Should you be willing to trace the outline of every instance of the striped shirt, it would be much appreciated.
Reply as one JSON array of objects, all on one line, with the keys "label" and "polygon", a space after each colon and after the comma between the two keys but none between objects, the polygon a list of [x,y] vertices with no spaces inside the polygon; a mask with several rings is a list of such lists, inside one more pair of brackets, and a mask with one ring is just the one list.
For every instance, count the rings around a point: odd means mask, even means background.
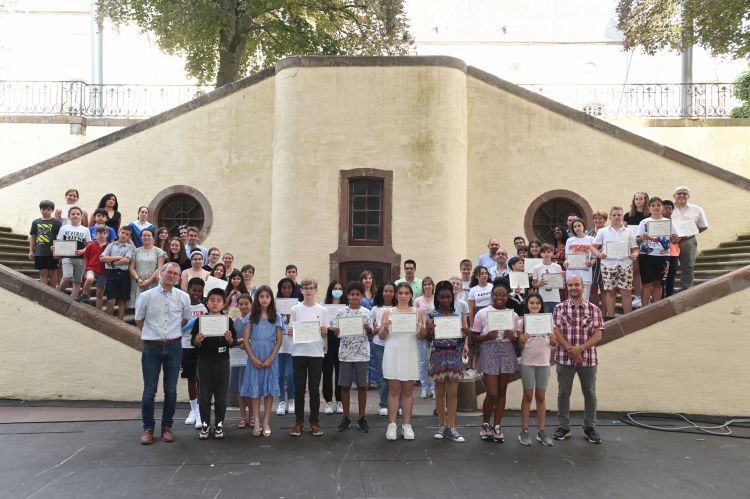
[{"label": "striped shirt", "polygon": [[[553,321],[555,326],[560,329],[562,335],[572,347],[585,344],[596,331],[605,328],[601,312],[599,308],[585,300],[577,305],[569,299],[555,306],[553,314]],[[595,346],[582,352],[582,366],[587,367],[595,366],[599,363]],[[564,365],[575,365],[565,348],[558,344],[554,357],[556,363]]]}]

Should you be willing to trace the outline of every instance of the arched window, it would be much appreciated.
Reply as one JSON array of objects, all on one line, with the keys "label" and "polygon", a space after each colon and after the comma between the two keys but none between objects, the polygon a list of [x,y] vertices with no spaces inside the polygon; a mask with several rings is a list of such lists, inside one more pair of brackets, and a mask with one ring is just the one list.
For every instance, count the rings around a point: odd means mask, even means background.
[{"label": "arched window", "polygon": [[165,189],[156,195],[149,207],[150,212],[154,214],[154,223],[159,227],[163,226],[168,228],[171,235],[178,235],[179,227],[184,225],[198,227],[201,231],[202,237],[205,238],[212,224],[212,211],[208,201],[203,194],[191,187],[177,185]]},{"label": "arched window", "polygon": [[533,201],[527,210],[525,218],[525,229],[528,239],[538,239],[549,243],[553,240],[552,232],[555,226],[566,226],[568,216],[573,213],[585,221],[588,228],[592,225],[592,209],[588,202],[581,196],[571,191],[563,190],[554,190],[543,194]]}]

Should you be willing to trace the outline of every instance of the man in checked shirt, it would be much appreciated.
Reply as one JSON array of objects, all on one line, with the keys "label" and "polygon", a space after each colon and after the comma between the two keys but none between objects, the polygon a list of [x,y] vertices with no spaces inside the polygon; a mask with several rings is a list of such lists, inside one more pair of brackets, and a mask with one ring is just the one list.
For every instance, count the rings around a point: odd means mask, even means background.
[{"label": "man in checked shirt", "polygon": [[596,423],[596,374],[598,361],[595,345],[601,341],[604,325],[601,312],[599,308],[583,299],[583,282],[579,276],[571,276],[566,284],[569,299],[557,305],[553,311],[554,333],[558,343],[554,358],[557,364],[558,390],[558,410],[559,424],[553,436],[554,440],[565,440],[571,436],[569,415],[570,411],[570,396],[575,375],[578,375],[585,401],[584,418],[584,436],[590,443],[601,444],[601,438],[595,427]]}]

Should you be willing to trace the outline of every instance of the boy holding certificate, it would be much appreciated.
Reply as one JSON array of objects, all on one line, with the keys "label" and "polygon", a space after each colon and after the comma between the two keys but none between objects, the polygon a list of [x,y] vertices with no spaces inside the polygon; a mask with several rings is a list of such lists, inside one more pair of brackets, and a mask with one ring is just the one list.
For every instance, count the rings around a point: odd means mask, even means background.
[{"label": "boy holding certificate", "polygon": [[81,284],[83,276],[84,263],[82,255],[85,245],[91,241],[90,233],[87,228],[82,226],[81,222],[83,215],[83,211],[77,206],[69,207],[68,214],[69,223],[61,227],[57,235],[56,240],[70,242],[67,244],[75,245],[75,249],[69,253],[61,254],[62,243],[57,249],[53,244],[53,248],[56,257],[62,256],[62,279],[59,290],[65,290],[72,282],[72,289],[71,298],[77,299],[81,289]]},{"label": "boy holding certificate", "polygon": [[214,430],[214,439],[224,439],[224,421],[227,403],[227,395],[230,369],[229,356],[229,347],[234,345],[235,331],[232,322],[223,312],[226,299],[224,291],[218,288],[214,288],[208,292],[207,302],[208,314],[199,318],[193,326],[191,334],[192,342],[196,352],[199,383],[199,406],[202,423],[199,439],[204,440],[208,439],[211,431],[210,420],[211,404],[213,399],[216,424]]},{"label": "boy holding certificate", "polygon": [[642,286],[641,291],[641,300],[643,306],[659,301],[662,297],[662,281],[668,273],[670,250],[670,242],[677,243],[680,239],[670,219],[663,218],[662,211],[662,200],[658,197],[651,197],[648,204],[650,217],[643,219],[638,226],[636,241],[640,246],[640,253],[638,257],[638,262]]},{"label": "boy holding certificate", "polygon": [[368,310],[360,305],[364,292],[364,286],[358,282],[352,282],[347,288],[348,306],[340,310],[336,317],[335,326],[331,328],[335,335],[340,338],[339,351],[339,377],[338,384],[341,389],[341,399],[343,407],[343,417],[337,429],[340,433],[351,427],[350,414],[350,396],[353,374],[356,371],[356,380],[358,392],[358,429],[366,434],[369,430],[369,426],[365,416],[367,398],[370,351],[368,337],[372,332],[372,320]]},{"label": "boy holding certificate", "polygon": [[537,290],[544,301],[544,309],[545,313],[551,313],[556,305],[560,302],[560,294],[559,290],[562,286],[563,277],[562,268],[559,264],[552,262],[554,250],[551,244],[546,243],[541,246],[542,265],[538,265],[533,269],[527,269],[525,270],[533,272],[533,277],[532,288]]},{"label": "boy holding certificate", "polygon": [[319,422],[320,394],[319,388],[321,379],[324,353],[323,343],[328,331],[328,317],[326,308],[315,302],[315,294],[317,290],[317,280],[310,278],[304,278],[300,284],[303,301],[291,308],[290,315],[290,330],[294,342],[292,351],[293,363],[293,372],[295,388],[295,425],[290,432],[291,436],[300,436],[304,428],[304,412],[305,390],[309,380],[310,422],[313,436],[323,436],[323,430]]}]

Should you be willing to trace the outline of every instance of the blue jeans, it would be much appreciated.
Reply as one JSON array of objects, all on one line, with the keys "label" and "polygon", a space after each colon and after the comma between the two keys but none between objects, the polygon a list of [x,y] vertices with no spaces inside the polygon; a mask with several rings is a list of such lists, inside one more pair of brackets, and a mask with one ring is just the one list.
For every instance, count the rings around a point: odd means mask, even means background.
[{"label": "blue jeans", "polygon": [[158,346],[144,345],[142,352],[142,372],[144,384],[142,399],[142,417],[144,430],[155,428],[154,409],[154,402],[159,380],[160,373],[163,369],[164,375],[163,381],[164,401],[161,423],[162,427],[172,427],[174,414],[176,406],[177,384],[180,369],[182,354],[182,346],[180,341],[164,347]]},{"label": "blue jeans", "polygon": [[431,351],[430,342],[426,340],[418,340],[419,364],[419,376],[421,391],[434,392],[434,387],[429,382],[428,371],[428,367]]},{"label": "blue jeans", "polygon": [[371,348],[371,352],[374,356],[376,360],[376,371],[375,376],[371,378],[371,381],[377,383],[379,395],[379,408],[387,408],[388,404],[388,383],[383,376],[382,366],[384,353],[384,346],[372,343]]},{"label": "blue jeans", "polygon": [[279,401],[294,401],[295,387],[293,373],[292,355],[288,353],[278,353],[279,383],[279,393],[280,391]]},{"label": "blue jeans", "polygon": [[369,339],[370,351],[369,374],[369,379],[371,384],[373,383],[377,383],[378,365],[373,348],[374,343],[372,338]]},{"label": "blue jeans", "polygon": [[553,313],[554,309],[559,303],[560,302],[545,302],[544,305],[544,312],[547,313]]}]

